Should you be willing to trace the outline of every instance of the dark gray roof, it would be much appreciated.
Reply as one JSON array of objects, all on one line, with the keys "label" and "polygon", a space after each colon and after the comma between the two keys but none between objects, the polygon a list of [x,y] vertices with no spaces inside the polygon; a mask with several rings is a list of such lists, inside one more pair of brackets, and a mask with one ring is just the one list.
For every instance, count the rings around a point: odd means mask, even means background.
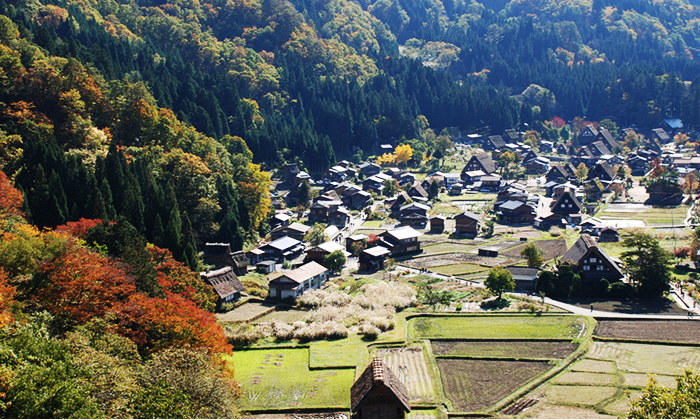
[{"label": "dark gray roof", "polygon": [[501,203],[500,209],[503,210],[508,210],[512,211],[526,204],[522,202],[514,200],[509,200],[502,204]]},{"label": "dark gray roof", "polygon": [[301,244],[301,242],[295,239],[288,236],[284,236],[263,246],[264,247],[270,247],[281,250],[285,250]]},{"label": "dark gray roof", "polygon": [[588,234],[582,234],[578,241],[566,252],[562,258],[562,261],[568,261],[579,264],[583,257],[587,254],[589,250],[594,248],[597,252],[598,256],[606,260],[609,266],[618,273],[620,278],[623,277],[623,274],[615,262],[601,249],[593,238]]},{"label": "dark gray roof", "polygon": [[469,218],[473,220],[479,221],[480,219],[480,215],[474,213],[469,211],[465,211],[465,212],[454,217],[457,219],[465,217]]},{"label": "dark gray roof", "polygon": [[539,269],[535,267],[512,266],[507,266],[506,269],[514,276],[518,275],[523,276],[536,277],[539,271]]}]

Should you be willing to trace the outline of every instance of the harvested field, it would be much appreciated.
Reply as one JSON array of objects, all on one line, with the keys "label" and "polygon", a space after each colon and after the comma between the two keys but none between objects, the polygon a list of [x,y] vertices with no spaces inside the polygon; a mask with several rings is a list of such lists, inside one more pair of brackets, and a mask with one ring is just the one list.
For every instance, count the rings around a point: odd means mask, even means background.
[{"label": "harvested field", "polygon": [[700,343],[700,323],[692,320],[687,321],[683,320],[665,321],[661,320],[599,320],[596,332],[597,335],[604,337],[661,341],[670,341]]},{"label": "harvested field", "polygon": [[589,386],[591,385],[581,386],[555,385],[547,389],[547,401],[555,404],[595,406],[612,397],[618,392],[618,388],[609,386]]},{"label": "harvested field", "polygon": [[462,253],[469,252],[475,245],[480,243],[475,241],[442,241],[429,244],[424,244],[424,242],[421,242],[423,251],[426,254],[449,253]]},{"label": "harvested field", "polygon": [[271,308],[275,307],[275,304],[263,302],[248,302],[233,310],[222,314],[217,314],[217,318],[219,322],[240,322],[249,320],[263,313]]},{"label": "harvested field", "polygon": [[411,348],[383,349],[377,350],[377,354],[404,384],[408,391],[411,403],[430,402],[435,402],[435,394],[432,377],[422,348],[418,347]]},{"label": "harvested field", "polygon": [[593,305],[593,309],[597,311],[616,312],[620,313],[641,314],[678,315],[687,315],[687,311],[682,309],[673,301],[669,299],[659,298],[661,299],[633,299],[613,300],[609,299],[605,300],[595,299],[577,299],[563,300],[563,302],[588,309]]},{"label": "harvested field", "polygon": [[454,264],[452,265],[447,265],[443,266],[431,267],[433,271],[439,274],[448,275],[458,275],[471,274],[481,272],[485,272],[489,270],[489,268],[480,265],[470,264]]},{"label": "harvested field", "polygon": [[296,321],[301,321],[307,316],[309,312],[305,310],[300,310],[287,307],[278,307],[275,312],[266,315],[256,320],[254,323],[257,324],[265,322],[282,322],[291,324]]},{"label": "harvested field", "polygon": [[[641,389],[646,387],[649,384],[650,374],[642,373],[626,373],[622,375],[625,381],[625,385],[629,388],[637,388]],[[676,377],[672,376],[660,375],[653,375],[656,379],[659,385],[663,386],[667,388],[676,388],[677,382]]]},{"label": "harvested field", "polygon": [[587,356],[592,358],[608,360],[616,362],[619,370],[632,373],[639,373],[643,374],[650,373],[662,375],[682,375],[686,369],[700,370],[700,348],[671,345],[645,344],[610,342],[595,342]]},{"label": "harvested field", "polygon": [[489,357],[528,358],[564,358],[576,350],[578,344],[565,341],[558,342],[530,341],[521,340],[517,341],[462,341],[440,340],[432,340],[431,345],[434,354],[439,355],[467,356],[472,357]]},{"label": "harvested field", "polygon": [[488,361],[461,359],[437,359],[437,363],[441,373],[443,387],[447,397],[452,403],[456,411],[472,412],[486,409],[507,396],[525,384],[546,371],[552,366],[545,362],[522,362]]},{"label": "harvested field", "polygon": [[631,391],[628,395],[624,395],[618,399],[604,406],[604,412],[619,416],[622,418],[626,418],[628,413],[630,409],[630,403],[635,400],[636,400],[641,396],[641,392],[637,391]]},{"label": "harvested field", "polygon": [[586,359],[582,359],[575,363],[570,367],[570,370],[580,372],[589,372],[610,373],[614,373],[616,370],[615,363],[611,361],[603,360]]},{"label": "harvested field", "polygon": [[[562,238],[557,239],[528,242],[534,244],[544,252],[543,260],[546,261],[563,256],[568,249],[566,240]],[[521,245],[507,250],[501,253],[504,257],[517,258],[521,258],[520,253],[522,250],[528,243],[524,243]]]},{"label": "harvested field", "polygon": [[526,414],[525,418],[548,419],[590,419],[594,418],[613,419],[618,418],[615,416],[602,415],[591,409],[577,407],[545,404],[541,404],[533,408],[533,411],[525,412]]},{"label": "harvested field", "polygon": [[467,263],[489,267],[509,264],[513,262],[511,259],[496,257],[487,257],[479,256],[474,253],[454,253],[432,256],[423,256],[404,261],[402,263],[410,266],[427,268],[451,265],[462,263]]},{"label": "harvested field", "polygon": [[568,385],[592,385],[611,386],[616,385],[618,377],[613,374],[586,372],[565,372],[554,379],[553,383]]},{"label": "harvested field", "polygon": [[502,241],[497,243],[484,246],[492,250],[495,250],[500,252],[516,246],[522,243],[521,241]]}]

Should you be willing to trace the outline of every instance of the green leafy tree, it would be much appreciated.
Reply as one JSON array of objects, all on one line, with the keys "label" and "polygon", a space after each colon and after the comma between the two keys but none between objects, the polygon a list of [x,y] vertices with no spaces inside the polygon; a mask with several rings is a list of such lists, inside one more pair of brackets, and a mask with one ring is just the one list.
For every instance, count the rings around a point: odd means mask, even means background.
[{"label": "green leafy tree", "polygon": [[329,240],[328,236],[325,232],[326,226],[325,224],[315,223],[312,228],[308,231],[304,237],[304,241],[309,243],[312,246],[317,246]]},{"label": "green leafy tree", "polygon": [[521,256],[527,259],[528,267],[539,267],[543,262],[543,258],[544,254],[542,250],[533,243],[529,243],[524,247],[520,253]]},{"label": "green leafy tree", "polygon": [[437,180],[433,179],[429,186],[429,193],[430,197],[435,198],[439,195],[440,186]]},{"label": "green leafy tree", "polygon": [[382,194],[387,197],[391,197],[397,193],[400,187],[396,179],[388,179],[384,181],[382,190]]},{"label": "green leafy tree", "polygon": [[310,185],[306,179],[299,185],[298,192],[298,204],[306,207],[309,203],[310,197],[310,192],[311,190]]},{"label": "green leafy tree", "polygon": [[484,284],[489,291],[498,294],[498,299],[501,299],[502,293],[514,291],[515,285],[515,281],[514,281],[511,273],[503,267],[495,267],[490,272]]},{"label": "green leafy tree", "polygon": [[323,265],[329,269],[334,272],[339,272],[342,268],[346,262],[345,254],[340,250],[332,252],[325,257],[324,256],[324,261]]},{"label": "green leafy tree", "polygon": [[485,222],[481,230],[482,235],[486,238],[489,238],[493,236],[495,228],[495,222],[491,220]]},{"label": "green leafy tree", "polygon": [[577,167],[575,170],[574,174],[576,177],[579,183],[583,183],[588,176],[588,172],[589,172],[588,168],[585,164],[585,163],[581,162]]},{"label": "green leafy tree", "polygon": [[676,389],[671,389],[661,386],[654,377],[651,377],[649,383],[637,400],[631,402],[631,408],[628,414],[629,418],[639,419],[664,418],[696,418],[700,417],[700,376],[696,375],[691,371],[687,370],[684,375],[676,378],[677,384]]},{"label": "green leafy tree", "polygon": [[668,290],[671,279],[671,268],[672,258],[671,254],[660,246],[658,239],[648,233],[642,232],[635,232],[623,241],[623,245],[628,249],[621,254],[622,258],[625,263],[631,279],[637,286],[640,294],[648,296],[657,296]]}]

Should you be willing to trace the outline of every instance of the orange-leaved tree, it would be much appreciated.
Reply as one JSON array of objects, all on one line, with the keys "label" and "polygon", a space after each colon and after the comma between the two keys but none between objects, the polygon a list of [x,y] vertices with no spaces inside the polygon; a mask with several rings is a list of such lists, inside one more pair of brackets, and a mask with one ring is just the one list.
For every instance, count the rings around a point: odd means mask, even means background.
[{"label": "orange-leaved tree", "polygon": [[0,327],[2,327],[10,324],[15,320],[10,310],[14,302],[15,288],[8,284],[9,280],[8,276],[4,270],[0,267]]},{"label": "orange-leaved tree", "polygon": [[157,274],[158,284],[163,291],[179,295],[192,301],[200,308],[207,311],[212,311],[215,309],[217,296],[212,287],[204,282],[198,273],[193,272],[189,267],[174,259],[171,252],[167,249],[160,248],[155,246],[150,246],[146,248],[151,257],[151,264],[155,267]]},{"label": "orange-leaved tree", "polygon": [[0,171],[0,215],[23,215],[22,205],[23,207],[23,197],[21,192],[12,185],[4,172]]},{"label": "orange-leaved tree", "polygon": [[35,296],[36,301],[61,320],[69,325],[82,324],[95,317],[100,317],[115,309],[118,303],[128,298],[136,289],[133,278],[129,276],[121,264],[107,257],[92,251],[71,240],[67,244],[65,250],[54,259],[45,263],[40,267],[37,282],[38,289]]},{"label": "orange-leaved tree", "polygon": [[139,292],[131,296],[128,301],[124,303],[117,313],[121,333],[132,339],[139,347],[142,353],[149,354],[166,348],[179,347],[203,348],[212,353],[231,353],[232,347],[228,342],[222,328],[217,322],[213,314],[200,309],[191,301],[178,295],[168,293],[166,298],[151,298]]}]

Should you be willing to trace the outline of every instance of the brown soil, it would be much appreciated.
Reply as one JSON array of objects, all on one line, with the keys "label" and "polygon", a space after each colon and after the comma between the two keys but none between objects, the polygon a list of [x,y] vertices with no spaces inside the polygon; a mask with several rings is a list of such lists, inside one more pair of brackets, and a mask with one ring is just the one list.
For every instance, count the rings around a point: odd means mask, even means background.
[{"label": "brown soil", "polygon": [[472,341],[432,340],[431,343],[434,354],[439,355],[461,355],[475,357],[501,357],[524,358],[564,358],[576,350],[579,345],[571,342],[517,341]]},{"label": "brown soil", "polygon": [[[568,248],[565,239],[561,238],[557,238],[559,239],[545,240],[532,242],[544,252],[543,260],[546,261],[563,256],[566,252]],[[527,243],[523,243],[522,245],[508,250],[501,253],[504,257],[521,258],[520,253]]]},{"label": "brown soil", "polygon": [[692,320],[676,320],[672,321],[656,320],[600,320],[596,332],[598,336],[631,339],[669,341],[700,343],[700,323]]},{"label": "brown soil", "polygon": [[669,299],[624,299],[620,300],[608,299],[596,299],[576,298],[578,299],[562,300],[566,303],[589,309],[592,305],[594,310],[600,311],[638,314],[679,315],[687,315],[687,310],[683,310],[673,301]]},{"label": "brown soil", "polygon": [[546,362],[513,362],[459,359],[437,359],[437,363],[441,373],[443,388],[454,407],[456,411],[471,412],[486,409],[504,398],[529,381],[548,370],[551,366]]}]

